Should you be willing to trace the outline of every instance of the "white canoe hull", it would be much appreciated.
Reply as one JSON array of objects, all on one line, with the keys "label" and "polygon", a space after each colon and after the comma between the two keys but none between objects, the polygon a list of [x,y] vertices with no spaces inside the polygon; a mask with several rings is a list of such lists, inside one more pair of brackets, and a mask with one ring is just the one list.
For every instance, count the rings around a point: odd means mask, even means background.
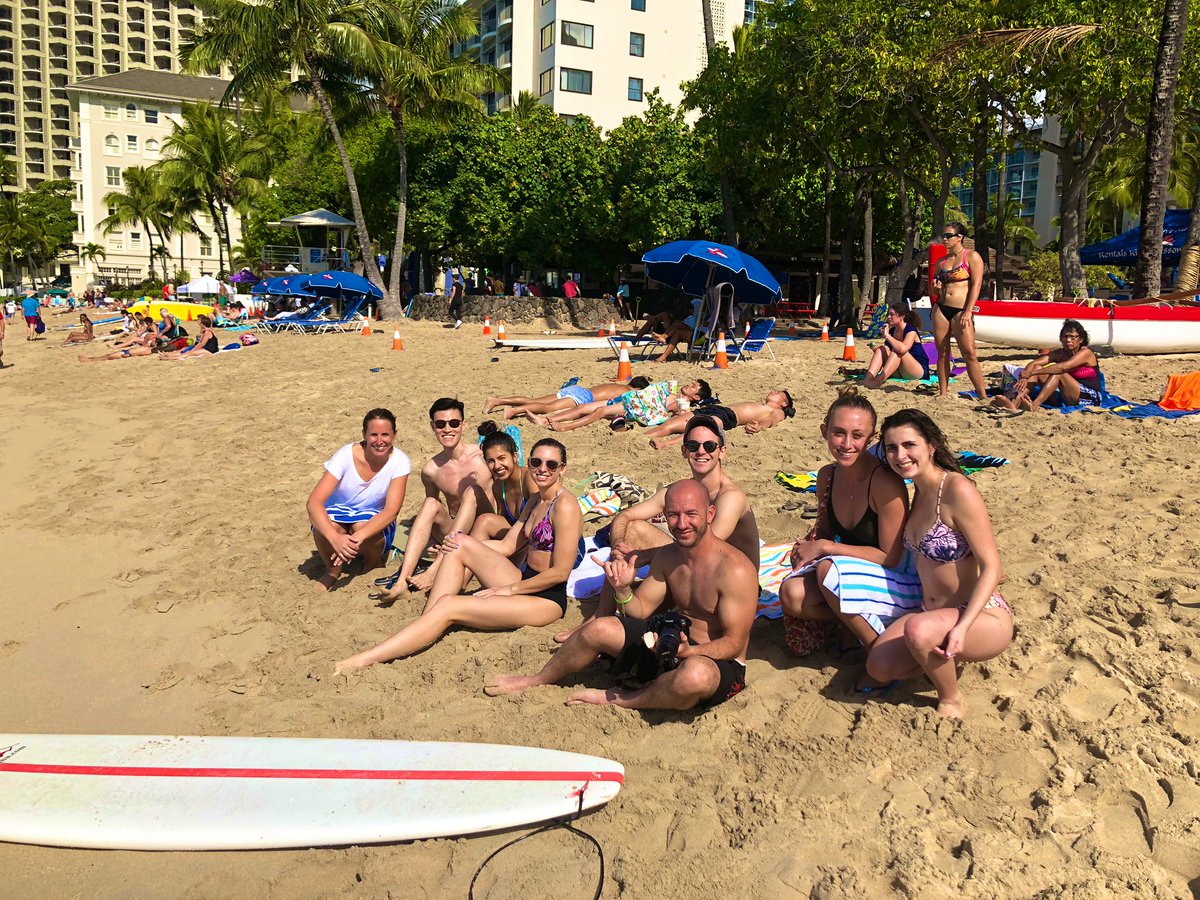
[{"label": "white canoe hull", "polygon": [[982,301],[977,304],[974,318],[976,338],[981,342],[1019,348],[1038,349],[1058,346],[1062,322],[1068,318],[1079,320],[1088,333],[1090,346],[1105,347],[1124,354],[1200,353],[1200,308],[1159,306],[1105,308],[1069,303]]}]

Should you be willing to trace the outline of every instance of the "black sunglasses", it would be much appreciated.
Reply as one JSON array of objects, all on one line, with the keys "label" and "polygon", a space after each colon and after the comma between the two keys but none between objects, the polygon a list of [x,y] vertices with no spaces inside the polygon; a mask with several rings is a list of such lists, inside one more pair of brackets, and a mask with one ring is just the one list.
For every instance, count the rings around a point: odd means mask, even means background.
[{"label": "black sunglasses", "polygon": [[557,471],[563,464],[557,460],[549,459],[543,459],[536,457],[530,457],[528,461],[529,467],[533,469],[544,468],[551,472]]},{"label": "black sunglasses", "polygon": [[456,418],[451,419],[436,419],[432,420],[432,424],[435,429],[457,429],[462,423],[462,419]]},{"label": "black sunglasses", "polygon": [[694,453],[698,451],[702,448],[706,453],[713,453],[719,448],[720,444],[716,441],[705,441],[685,440],[683,443],[684,450],[690,453]]},{"label": "black sunglasses", "polygon": [[941,236],[943,240],[948,240],[960,236],[959,234],[955,233],[945,233]]}]

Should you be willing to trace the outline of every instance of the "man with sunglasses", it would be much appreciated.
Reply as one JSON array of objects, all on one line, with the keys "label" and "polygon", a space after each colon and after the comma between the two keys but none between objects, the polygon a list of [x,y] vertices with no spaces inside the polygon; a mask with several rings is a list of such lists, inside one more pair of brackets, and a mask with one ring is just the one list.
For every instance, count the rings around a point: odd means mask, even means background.
[{"label": "man with sunglasses", "polygon": [[[702,412],[689,419],[683,434],[682,454],[691,471],[690,479],[704,485],[716,510],[711,529],[715,536],[740,551],[757,569],[760,561],[760,539],[754,512],[744,492],[723,470],[722,463],[726,453],[726,433],[720,421]],[[670,535],[653,522],[664,515],[667,487],[658,489],[652,496],[617,514],[610,528],[611,559],[628,559],[637,570],[652,562],[657,551],[671,543]],[[617,607],[611,587],[606,583],[602,589],[596,608],[589,619],[616,614]],[[565,641],[573,632],[567,631],[554,636],[556,641]]]},{"label": "man with sunglasses", "polygon": [[420,473],[426,496],[412,524],[399,572],[387,581],[390,587],[376,597],[382,602],[393,602],[410,590],[427,591],[432,585],[441,556],[420,576],[413,577],[422,555],[431,544],[440,544],[448,535],[456,532],[469,533],[478,514],[494,511],[491,502],[491,476],[479,447],[472,442],[463,443],[464,404],[456,398],[440,398],[433,403],[429,412],[431,429],[442,449],[427,461]]},{"label": "man with sunglasses", "polygon": [[[745,655],[757,606],[758,590],[757,568],[736,548],[716,536],[711,526],[717,511],[701,482],[689,479],[672,484],[665,493],[664,509],[673,542],[656,554],[649,575],[635,591],[632,587],[636,565],[628,559],[614,558],[605,564],[606,577],[623,615],[595,618],[576,631],[535,676],[496,675],[484,685],[488,695],[514,693],[558,681],[606,657],[612,660],[611,670],[623,687],[573,692],[566,703],[612,704],[626,708],[683,710],[718,705],[745,688]],[[656,614],[674,611],[686,618],[686,630]]]}]

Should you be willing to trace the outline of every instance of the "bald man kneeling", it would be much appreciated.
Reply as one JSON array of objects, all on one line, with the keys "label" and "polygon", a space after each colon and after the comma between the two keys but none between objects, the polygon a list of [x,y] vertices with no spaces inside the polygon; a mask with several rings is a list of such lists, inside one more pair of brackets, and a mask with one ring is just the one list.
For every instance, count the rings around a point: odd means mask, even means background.
[{"label": "bald man kneeling", "polygon": [[673,542],[654,555],[649,576],[633,592],[634,564],[622,558],[605,563],[606,576],[613,589],[620,615],[592,619],[570,637],[537,675],[498,675],[487,681],[485,693],[495,696],[553,683],[606,657],[612,660],[611,672],[623,686],[604,690],[585,690],[573,693],[566,703],[612,704],[631,709],[686,709],[714,706],[739,693],[745,686],[745,657],[759,591],[756,568],[741,551],[719,538],[709,529],[716,512],[704,484],[690,478],[673,484],[666,492],[664,510]]}]

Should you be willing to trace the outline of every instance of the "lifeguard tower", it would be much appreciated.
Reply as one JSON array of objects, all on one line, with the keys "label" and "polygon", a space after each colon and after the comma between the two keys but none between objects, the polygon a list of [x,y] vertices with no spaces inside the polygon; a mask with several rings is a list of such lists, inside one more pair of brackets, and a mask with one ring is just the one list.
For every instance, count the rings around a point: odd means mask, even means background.
[{"label": "lifeguard tower", "polygon": [[325,209],[316,209],[266,224],[272,227],[293,229],[296,243],[285,245],[270,244],[263,247],[261,258],[267,273],[282,274],[290,264],[300,273],[312,273],[335,269],[349,269],[348,245],[355,227],[353,222]]}]

